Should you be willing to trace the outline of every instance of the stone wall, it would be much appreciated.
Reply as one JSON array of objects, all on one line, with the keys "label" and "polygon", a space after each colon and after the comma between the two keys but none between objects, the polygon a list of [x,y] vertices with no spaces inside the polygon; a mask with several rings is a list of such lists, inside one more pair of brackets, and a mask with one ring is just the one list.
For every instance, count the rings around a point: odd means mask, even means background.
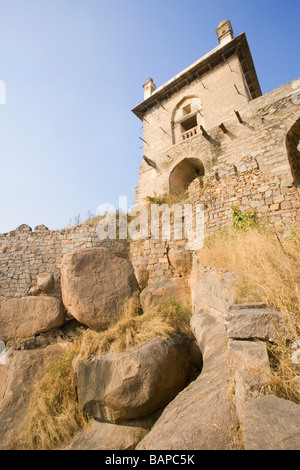
[{"label": "stone wall", "polygon": [[47,272],[53,275],[55,283],[54,294],[60,297],[60,268],[63,255],[75,249],[102,246],[108,247],[119,256],[129,258],[133,265],[138,282],[142,286],[167,278],[179,276],[169,260],[168,254],[171,249],[178,251],[185,251],[187,240],[172,240],[150,239],[133,241],[121,240],[100,240],[97,235],[96,226],[84,224],[61,230],[51,231],[44,226],[40,226],[33,230],[27,225],[23,225],[11,232],[4,234],[0,234],[0,296],[13,296],[17,297],[26,296],[30,288],[35,284],[37,275],[43,272]]},{"label": "stone wall", "polygon": [[[131,260],[138,282],[141,287],[155,283],[167,278],[180,277],[184,276],[181,270],[177,269],[177,265],[169,255],[170,252],[176,252],[178,260],[181,254],[186,257],[188,255],[192,256],[190,252],[186,250],[187,240],[173,240],[169,241],[157,240],[152,240],[150,239],[131,242],[130,245],[129,259]],[[189,261],[185,261],[184,271],[188,276],[190,270],[188,266]]]},{"label": "stone wall", "polygon": [[291,235],[291,229],[296,222],[300,222],[300,191],[293,185],[286,186],[283,178],[273,174],[267,175],[260,170],[257,160],[252,158],[241,161],[239,166],[225,164],[219,167],[218,173],[211,172],[201,179],[195,179],[189,187],[192,203],[202,202],[205,206],[205,214],[204,218],[206,234],[226,225],[231,225],[232,215],[231,206],[235,206],[244,212],[255,210],[259,219],[274,228],[283,230],[285,235]]},{"label": "stone wall", "polygon": [[[194,240],[178,239],[174,238],[174,226],[171,221],[171,231],[169,240],[161,235],[159,239],[152,239],[150,232],[147,240],[110,240],[102,241],[97,237],[96,226],[84,224],[52,232],[43,226],[39,226],[33,231],[26,224],[9,233],[0,234],[0,296],[25,296],[35,283],[38,273],[47,272],[53,274],[55,282],[54,294],[60,296],[60,268],[62,255],[77,248],[107,246],[120,256],[128,257],[132,262],[138,282],[142,286],[168,278],[185,275],[170,260],[169,251],[177,252],[175,258],[183,258],[183,253],[191,254],[193,250],[201,248],[201,233],[194,232]],[[205,235],[232,223],[232,215],[231,206],[236,206],[243,211],[254,209],[259,218],[276,229],[282,230],[285,236],[290,236],[293,225],[300,220],[300,199],[299,190],[293,185],[286,185],[285,179],[273,174],[268,175],[260,170],[257,160],[252,158],[244,158],[237,167],[232,164],[219,165],[218,172],[210,172],[205,177],[193,181],[189,188],[190,195],[194,210],[192,224],[192,231],[197,227],[195,206],[204,205],[204,221]],[[207,291],[206,299],[211,298]]]},{"label": "stone wall", "polygon": [[39,226],[33,231],[28,225],[22,225],[15,230],[4,234],[0,234],[0,295],[5,296],[26,296],[30,287],[35,284],[36,278],[39,273],[46,272],[53,274],[55,282],[55,286],[54,291],[56,295],[60,295],[60,271],[61,261],[64,254],[79,247],[107,246],[121,256],[127,256],[128,248],[126,241],[100,241],[97,235],[95,226],[83,225],[67,228],[62,230],[52,231],[43,226]]}]

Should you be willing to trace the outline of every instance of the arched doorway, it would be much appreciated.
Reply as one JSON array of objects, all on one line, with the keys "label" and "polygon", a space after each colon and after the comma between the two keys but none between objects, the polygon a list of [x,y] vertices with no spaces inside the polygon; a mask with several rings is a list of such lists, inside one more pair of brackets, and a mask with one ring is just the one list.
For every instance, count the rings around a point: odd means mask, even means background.
[{"label": "arched doorway", "polygon": [[292,126],[287,134],[286,141],[287,152],[293,178],[293,181],[296,186],[300,186],[300,120],[299,118],[293,126]]},{"label": "arched doorway", "polygon": [[169,182],[169,186],[170,190],[175,190],[178,194],[183,193],[194,179],[200,176],[203,176],[205,172],[203,164],[200,159],[194,158],[185,158],[179,163],[174,167],[170,175]]}]

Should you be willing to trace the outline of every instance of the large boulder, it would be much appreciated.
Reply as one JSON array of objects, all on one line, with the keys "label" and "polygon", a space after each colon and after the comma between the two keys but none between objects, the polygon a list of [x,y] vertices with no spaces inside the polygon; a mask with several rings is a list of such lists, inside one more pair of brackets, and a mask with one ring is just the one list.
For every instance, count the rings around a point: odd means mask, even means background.
[{"label": "large boulder", "polygon": [[155,413],[139,420],[132,420],[127,423],[117,424],[96,420],[90,420],[89,425],[79,432],[75,437],[70,445],[65,450],[130,450],[134,449],[141,439],[147,434],[147,430],[152,427],[155,421],[158,417],[158,413]]},{"label": "large boulder", "polygon": [[6,342],[10,340],[27,338],[37,334],[47,332],[59,327],[65,322],[65,316],[61,302],[58,298],[44,296],[40,297],[29,296],[31,297],[12,298],[0,297],[0,340]]},{"label": "large boulder", "polygon": [[203,354],[204,365],[201,374],[182,391],[166,408],[150,432],[137,446],[136,450],[225,450],[233,448],[238,426],[238,422],[234,404],[230,391],[230,367],[226,347],[227,340],[225,328],[214,318],[202,311],[192,316],[191,325],[200,348]]},{"label": "large boulder", "polygon": [[95,418],[114,423],[143,417],[166,405],[185,385],[189,372],[189,352],[190,340],[178,335],[168,339],[159,338],[148,342],[141,346],[117,355],[108,354],[91,358],[87,360],[80,358],[75,359],[73,364],[77,380],[78,399],[81,409]]},{"label": "large boulder", "polygon": [[191,297],[190,288],[187,282],[182,278],[172,278],[170,279],[166,279],[150,285],[141,292],[140,299],[142,308],[144,313],[148,311],[162,303],[163,301],[172,299],[176,301],[181,304],[186,305],[191,303]]},{"label": "large boulder", "polygon": [[125,299],[131,296],[138,287],[130,261],[126,259],[117,256],[107,248],[100,247],[98,248],[86,248],[73,251],[64,255],[61,268],[61,289],[63,302],[69,314],[76,318],[79,322],[84,324],[91,328],[98,330],[106,328],[112,320],[119,316],[122,312]]},{"label": "large boulder", "polygon": [[0,449],[16,449],[26,446],[26,442],[27,428],[30,398],[36,384],[47,370],[51,363],[57,360],[65,350],[63,343],[46,346],[46,348],[33,350],[23,350],[17,351],[10,349],[7,353],[7,360],[6,365],[0,365],[0,382],[2,382],[0,389]]},{"label": "large boulder", "polygon": [[172,249],[168,252],[168,256],[170,263],[175,270],[175,272],[181,276],[185,277],[190,275],[192,267],[192,252],[184,250]]}]

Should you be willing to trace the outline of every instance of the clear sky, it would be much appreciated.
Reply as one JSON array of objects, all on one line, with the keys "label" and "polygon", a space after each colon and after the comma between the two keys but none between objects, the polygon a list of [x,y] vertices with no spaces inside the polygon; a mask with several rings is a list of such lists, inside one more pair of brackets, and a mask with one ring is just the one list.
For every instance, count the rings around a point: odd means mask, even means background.
[{"label": "clear sky", "polygon": [[300,54],[299,50],[300,0],[17,0],[0,0],[0,79],[6,84],[6,105],[0,104],[0,232],[8,232],[24,222],[33,227],[43,223],[51,229],[64,228],[80,214],[82,221],[101,204],[110,203],[117,207],[119,195],[126,195],[130,205],[134,199],[134,189],[138,182],[138,170],[142,160],[141,123],[131,112],[132,108],[143,100],[143,84],[150,75],[158,87],[219,44],[215,31],[221,19],[230,19],[235,35],[246,32],[262,91],[266,93],[299,77]]}]

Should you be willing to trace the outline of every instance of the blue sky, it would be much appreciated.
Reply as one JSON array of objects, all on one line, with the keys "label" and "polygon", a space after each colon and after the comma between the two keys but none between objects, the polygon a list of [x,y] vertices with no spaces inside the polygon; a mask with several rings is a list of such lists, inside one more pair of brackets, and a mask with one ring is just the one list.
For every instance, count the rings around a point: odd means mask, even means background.
[{"label": "blue sky", "polygon": [[129,204],[133,203],[139,168],[142,158],[141,139],[141,122],[131,113],[131,109],[143,100],[143,84],[150,75],[158,87],[219,44],[215,31],[221,19],[230,19],[235,35],[246,32],[263,94],[299,77],[300,60],[299,45],[300,15],[300,0],[33,0],[0,0],[0,79],[6,83],[6,105],[0,105],[0,233],[12,230],[24,222],[33,227],[43,223],[51,229],[63,228],[80,213],[82,221],[102,203],[117,205],[119,195],[127,195]]}]

